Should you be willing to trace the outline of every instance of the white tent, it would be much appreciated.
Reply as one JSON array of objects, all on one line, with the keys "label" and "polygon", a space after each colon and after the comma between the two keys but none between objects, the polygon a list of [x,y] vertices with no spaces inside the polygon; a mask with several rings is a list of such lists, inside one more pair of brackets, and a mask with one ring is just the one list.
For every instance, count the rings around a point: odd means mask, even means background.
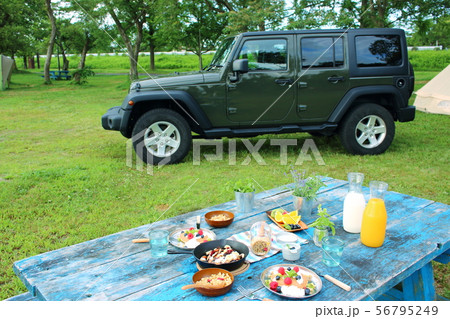
[{"label": "white tent", "polygon": [[0,56],[0,86],[1,90],[5,90],[8,87],[13,67],[14,61],[14,60],[8,57],[1,55]]},{"label": "white tent", "polygon": [[426,112],[433,113],[450,115],[450,64],[442,71],[424,86],[416,92],[417,96],[414,103],[417,109]]}]

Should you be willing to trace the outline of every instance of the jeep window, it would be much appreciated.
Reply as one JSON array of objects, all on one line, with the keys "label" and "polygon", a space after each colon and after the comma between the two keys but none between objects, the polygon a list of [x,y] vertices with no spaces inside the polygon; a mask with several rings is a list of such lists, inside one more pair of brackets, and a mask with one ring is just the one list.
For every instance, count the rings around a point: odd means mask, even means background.
[{"label": "jeep window", "polygon": [[397,35],[384,35],[380,36],[355,36],[357,67],[361,67],[391,66],[400,66],[402,63],[402,58],[400,41],[400,37]]},{"label": "jeep window", "polygon": [[287,70],[287,41],[284,39],[266,39],[264,40],[246,40],[239,54],[239,59],[248,59],[248,66],[250,71],[269,70]]},{"label": "jeep window", "polygon": [[235,38],[226,38],[222,43],[217,50],[210,64],[208,70],[212,67],[222,67],[226,62],[235,42]]},{"label": "jeep window", "polygon": [[343,39],[336,37],[309,37],[307,38],[302,38],[301,41],[302,63],[302,68],[333,68],[342,67],[344,64],[344,58]]}]

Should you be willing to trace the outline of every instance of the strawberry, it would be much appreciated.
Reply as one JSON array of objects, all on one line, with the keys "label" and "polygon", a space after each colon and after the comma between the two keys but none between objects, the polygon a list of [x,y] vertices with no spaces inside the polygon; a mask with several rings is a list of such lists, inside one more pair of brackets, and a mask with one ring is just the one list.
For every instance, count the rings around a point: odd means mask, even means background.
[{"label": "strawberry", "polygon": [[189,238],[187,239],[191,239],[195,236],[191,233],[189,233],[187,237]]},{"label": "strawberry", "polygon": [[274,281],[270,282],[270,289],[275,290],[276,290],[278,286],[278,282]]},{"label": "strawberry", "polygon": [[286,277],[285,279],[284,277],[284,283],[287,285],[291,285],[292,283],[292,279],[290,277]]},{"label": "strawberry", "polygon": [[203,235],[203,230],[200,229],[198,232],[199,235]]},{"label": "strawberry", "polygon": [[292,269],[297,273],[299,272],[299,267],[296,266]]},{"label": "strawberry", "polygon": [[281,266],[278,270],[278,273],[282,275],[285,275],[285,269],[282,267]]}]

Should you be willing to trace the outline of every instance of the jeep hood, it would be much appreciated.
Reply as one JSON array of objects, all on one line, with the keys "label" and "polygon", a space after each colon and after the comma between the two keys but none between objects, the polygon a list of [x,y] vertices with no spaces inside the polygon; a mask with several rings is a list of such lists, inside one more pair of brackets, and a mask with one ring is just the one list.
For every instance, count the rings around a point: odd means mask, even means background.
[{"label": "jeep hood", "polygon": [[161,87],[165,89],[166,88],[183,85],[188,85],[203,84],[205,80],[202,72],[197,71],[195,72],[187,72],[178,74],[174,74],[161,76],[153,76],[155,77],[134,82],[131,86],[132,88],[135,87],[136,83],[139,83],[141,90],[152,89],[156,88],[160,89]]}]

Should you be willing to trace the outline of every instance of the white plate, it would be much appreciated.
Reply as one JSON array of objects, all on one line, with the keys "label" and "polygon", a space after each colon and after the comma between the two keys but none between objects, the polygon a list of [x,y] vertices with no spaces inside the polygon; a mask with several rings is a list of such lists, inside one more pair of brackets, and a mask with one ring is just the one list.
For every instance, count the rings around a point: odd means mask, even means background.
[{"label": "white plate", "polygon": [[[273,293],[286,298],[297,299],[304,299],[309,298],[314,296],[320,292],[322,288],[322,282],[319,276],[313,271],[307,268],[298,265],[292,264],[280,264],[272,266],[265,269],[261,275],[261,279],[263,286]],[[295,297],[279,293],[271,289],[267,280],[270,280],[270,275],[274,270],[278,270],[281,266],[285,268],[290,267],[292,268],[297,267],[299,268],[299,272],[303,277],[304,273],[313,277],[308,281],[314,283],[316,289],[315,293],[301,297]]]},{"label": "white plate", "polygon": [[[182,231],[186,231],[190,229],[188,228],[184,228],[182,229],[178,229],[172,232],[169,236],[169,243],[178,248],[182,249],[191,250],[195,248],[190,248],[186,247],[185,243],[181,241],[178,240]],[[210,240],[214,240],[217,238],[216,237],[215,233],[210,230],[206,229],[202,229],[204,234],[210,238]],[[200,244],[200,243],[201,242],[197,243]]]}]

